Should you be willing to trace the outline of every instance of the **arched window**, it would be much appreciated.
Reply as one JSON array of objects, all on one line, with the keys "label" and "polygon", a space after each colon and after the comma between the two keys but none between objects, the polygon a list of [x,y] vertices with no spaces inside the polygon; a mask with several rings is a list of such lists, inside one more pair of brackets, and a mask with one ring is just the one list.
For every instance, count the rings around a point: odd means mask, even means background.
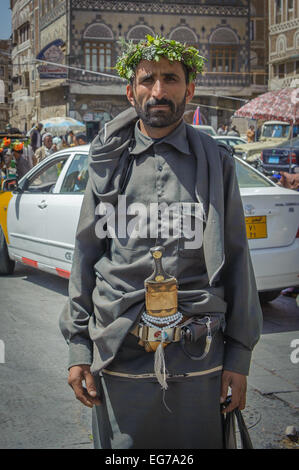
[{"label": "arched window", "polygon": [[89,26],[85,31],[83,36],[84,44],[84,48],[85,66],[86,70],[92,70],[90,71],[111,73],[113,57],[113,34],[110,28],[103,24],[99,23],[96,23]]},{"label": "arched window", "polygon": [[153,30],[149,27],[145,25],[136,25],[130,29],[127,35],[127,39],[132,41],[135,42],[145,39],[146,39],[147,34],[148,35],[154,36],[155,34]]},{"label": "arched window", "polygon": [[169,36],[169,39],[175,40],[180,42],[185,43],[191,46],[197,47],[198,45],[198,40],[197,36],[191,29],[186,26],[179,26],[172,31]]},{"label": "arched window", "polygon": [[210,71],[218,73],[232,73],[237,72],[238,65],[238,45],[239,41],[237,35],[233,31],[228,28],[219,28],[211,34],[209,42],[210,42],[210,58],[209,63]]}]

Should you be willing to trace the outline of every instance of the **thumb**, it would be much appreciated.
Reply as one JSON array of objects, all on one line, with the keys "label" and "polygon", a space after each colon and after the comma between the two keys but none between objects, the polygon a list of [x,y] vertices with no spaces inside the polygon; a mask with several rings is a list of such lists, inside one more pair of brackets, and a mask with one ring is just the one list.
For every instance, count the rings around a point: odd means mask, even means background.
[{"label": "thumb", "polygon": [[226,399],[228,394],[229,380],[225,373],[223,373],[222,376],[221,386],[221,390],[220,403],[224,403]]},{"label": "thumb", "polygon": [[96,397],[97,394],[95,382],[94,378],[90,372],[86,371],[84,375],[85,375],[85,379],[86,387],[88,394],[92,397]]}]

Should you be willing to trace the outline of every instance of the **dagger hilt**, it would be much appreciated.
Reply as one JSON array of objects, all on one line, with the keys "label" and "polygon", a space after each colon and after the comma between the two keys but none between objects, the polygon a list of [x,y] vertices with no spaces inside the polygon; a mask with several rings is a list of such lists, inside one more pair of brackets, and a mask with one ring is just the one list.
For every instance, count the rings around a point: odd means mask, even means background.
[{"label": "dagger hilt", "polygon": [[157,246],[157,247],[150,248],[150,252],[153,258],[154,262],[154,271],[152,275],[148,280],[156,282],[161,282],[171,278],[166,272],[163,267],[162,263],[162,259],[165,248],[161,246]]}]

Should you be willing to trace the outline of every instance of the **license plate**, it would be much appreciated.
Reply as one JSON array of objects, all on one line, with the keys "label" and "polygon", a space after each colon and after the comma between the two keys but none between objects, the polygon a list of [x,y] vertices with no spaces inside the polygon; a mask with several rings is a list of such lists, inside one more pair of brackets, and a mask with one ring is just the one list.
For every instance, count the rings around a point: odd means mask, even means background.
[{"label": "license plate", "polygon": [[270,162],[268,163],[277,164],[279,163],[279,157],[275,157],[272,156],[271,158],[270,156],[268,160]]},{"label": "license plate", "polygon": [[245,217],[247,236],[248,239],[256,239],[267,238],[267,217],[265,216],[257,216],[253,217]]}]

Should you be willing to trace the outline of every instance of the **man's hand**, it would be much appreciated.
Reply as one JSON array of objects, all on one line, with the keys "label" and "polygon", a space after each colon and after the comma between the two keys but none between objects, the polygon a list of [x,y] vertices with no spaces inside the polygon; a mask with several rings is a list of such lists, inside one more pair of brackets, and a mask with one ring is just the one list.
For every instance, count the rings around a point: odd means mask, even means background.
[{"label": "man's hand", "polygon": [[[86,406],[91,408],[95,405],[100,405],[101,403],[97,395],[95,383],[94,378],[90,372],[90,365],[77,365],[70,368],[69,373],[68,380],[68,384],[72,387],[75,394],[76,398],[80,401]],[[86,389],[83,387],[82,382],[85,381]]]},{"label": "man's hand", "polygon": [[221,395],[220,402],[222,403],[226,400],[228,392],[228,387],[230,386],[232,391],[231,402],[222,412],[224,413],[231,412],[233,409],[238,408],[241,410],[245,408],[246,402],[247,379],[246,376],[235,372],[224,370],[222,374]]}]

